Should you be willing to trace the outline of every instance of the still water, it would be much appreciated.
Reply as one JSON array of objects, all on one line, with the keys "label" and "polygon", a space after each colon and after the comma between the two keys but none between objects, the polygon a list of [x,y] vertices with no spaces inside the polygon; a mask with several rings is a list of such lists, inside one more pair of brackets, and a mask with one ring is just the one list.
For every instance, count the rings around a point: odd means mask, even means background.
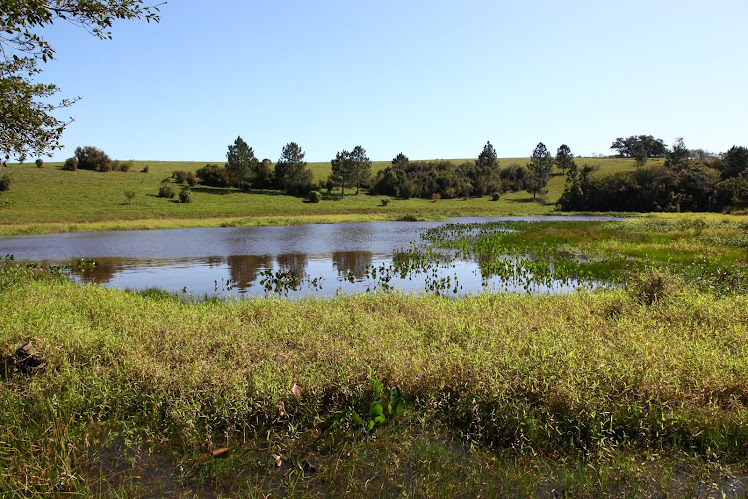
[{"label": "still water", "polygon": [[[17,261],[33,261],[48,265],[60,265],[83,259],[93,259],[97,265],[91,269],[74,271],[73,276],[80,281],[101,283],[106,286],[133,289],[155,288],[196,296],[262,296],[275,293],[267,288],[273,276],[283,273],[300,277],[296,285],[283,288],[283,296],[296,297],[310,295],[323,296],[381,290],[379,282],[371,277],[372,270],[379,269],[380,275],[392,263],[394,251],[410,249],[419,239],[419,232],[446,222],[369,222],[356,223],[261,227],[201,228],[142,231],[124,231],[0,237],[0,255],[13,255]],[[423,292],[436,280],[450,285],[442,288],[442,293],[457,296],[489,290],[524,291],[521,285],[482,275],[477,262],[458,259],[433,271],[393,276],[387,286],[407,292]],[[513,217],[491,218],[456,218],[450,223],[473,223],[511,220],[542,221],[606,220],[599,217]],[[538,286],[535,293],[572,291],[576,288],[573,282]]]}]

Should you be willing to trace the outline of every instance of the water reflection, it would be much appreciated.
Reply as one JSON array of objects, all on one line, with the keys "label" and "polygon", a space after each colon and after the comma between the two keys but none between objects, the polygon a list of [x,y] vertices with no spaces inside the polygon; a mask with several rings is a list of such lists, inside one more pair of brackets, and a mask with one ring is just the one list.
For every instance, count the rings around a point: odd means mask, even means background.
[{"label": "water reflection", "polygon": [[286,254],[277,255],[277,262],[279,270],[283,272],[292,272],[301,277],[305,276],[308,258],[306,254],[298,253],[290,253]]},{"label": "water reflection", "polygon": [[358,281],[362,281],[366,278],[368,267],[372,265],[373,255],[371,252],[361,251],[343,251],[332,253],[332,263],[337,271],[339,279],[348,280],[351,275]]},{"label": "water reflection", "polygon": [[241,292],[245,292],[254,285],[258,279],[259,272],[273,267],[273,258],[268,255],[235,255],[227,257],[226,262],[231,283]]},{"label": "water reflection", "polygon": [[[513,284],[503,281],[481,268],[483,260],[458,259],[441,269],[430,268],[431,275],[400,275],[393,273],[387,281],[382,281],[382,270],[374,277],[371,269],[385,269],[392,264],[394,251],[411,247],[421,231],[444,225],[439,222],[373,222],[367,223],[281,227],[202,228],[192,229],[83,233],[0,237],[0,254],[13,254],[17,260],[41,262],[47,265],[67,264],[82,258],[94,259],[98,264],[91,269],[73,271],[76,279],[115,287],[137,289],[156,287],[170,291],[191,293],[195,295],[252,296],[268,294],[263,283],[263,273],[292,273],[301,278],[299,287],[288,292],[289,296],[319,295],[328,296],[390,288],[416,292],[436,287],[458,296],[490,289],[512,290]],[[572,283],[561,286],[551,285],[548,291],[563,292],[575,289]],[[472,223],[499,219],[468,219]]]}]

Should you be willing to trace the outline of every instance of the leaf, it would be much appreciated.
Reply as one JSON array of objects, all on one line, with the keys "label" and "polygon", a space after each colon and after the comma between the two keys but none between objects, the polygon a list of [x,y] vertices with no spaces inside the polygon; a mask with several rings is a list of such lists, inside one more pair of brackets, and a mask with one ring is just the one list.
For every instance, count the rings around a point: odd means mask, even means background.
[{"label": "leaf", "polygon": [[361,417],[359,416],[357,412],[353,411],[351,411],[351,421],[356,425],[362,425],[363,421]]},{"label": "leaf", "polygon": [[374,398],[378,398],[381,392],[381,383],[377,380],[375,378],[374,383],[375,392],[374,394]]},{"label": "leaf", "polygon": [[385,420],[385,416],[382,412],[382,414],[380,414],[372,420],[376,423],[379,424],[380,424],[384,422]]},{"label": "leaf", "polygon": [[372,418],[376,418],[381,415],[383,416],[383,408],[381,404],[376,401],[371,403],[370,408],[370,417]]},{"label": "leaf", "polygon": [[275,461],[276,467],[280,467],[282,463],[282,460],[280,456],[278,455],[273,454],[272,457],[273,457]]},{"label": "leaf", "polygon": [[374,420],[373,419],[368,421],[367,430],[372,430],[376,424]]},{"label": "leaf", "polygon": [[296,384],[295,384],[291,387],[291,391],[297,400],[298,401],[300,401],[301,397],[301,392],[300,387]]}]

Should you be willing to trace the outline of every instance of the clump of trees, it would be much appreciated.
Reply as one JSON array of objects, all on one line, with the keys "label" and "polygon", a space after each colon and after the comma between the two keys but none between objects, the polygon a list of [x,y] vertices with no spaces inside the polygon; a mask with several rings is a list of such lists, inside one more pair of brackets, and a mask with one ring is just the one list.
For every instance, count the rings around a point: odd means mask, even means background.
[{"label": "clump of trees", "polygon": [[331,179],[333,186],[339,186],[341,189],[341,196],[344,196],[345,187],[355,187],[357,196],[359,193],[359,189],[368,185],[371,174],[371,162],[362,146],[356,145],[351,152],[345,150],[338,152],[333,160],[331,160],[332,172]]},{"label": "clump of trees", "polygon": [[627,138],[618,138],[612,143],[611,148],[616,151],[620,157],[628,157],[635,158],[639,157],[650,158],[663,158],[667,153],[667,145],[660,139],[656,139],[651,135],[640,135],[636,136],[631,136]]},{"label": "clump of trees", "polygon": [[689,159],[691,155],[681,139],[677,139],[671,149],[666,152],[664,164],[603,177],[594,176],[594,167],[585,164],[581,169],[570,168],[567,174],[565,189],[558,203],[561,209],[575,211],[632,211],[639,212],[662,211],[724,211],[748,206],[748,148],[733,146],[730,150],[710,160]]},{"label": "clump of trees", "polygon": [[371,194],[405,198],[415,197],[420,198],[447,199],[460,197],[481,196],[491,193],[522,189],[527,173],[526,169],[514,165],[501,170],[494,147],[488,141],[475,162],[466,162],[456,165],[448,160],[418,161],[411,161],[402,153],[398,154],[387,168],[378,172],[370,189]]}]

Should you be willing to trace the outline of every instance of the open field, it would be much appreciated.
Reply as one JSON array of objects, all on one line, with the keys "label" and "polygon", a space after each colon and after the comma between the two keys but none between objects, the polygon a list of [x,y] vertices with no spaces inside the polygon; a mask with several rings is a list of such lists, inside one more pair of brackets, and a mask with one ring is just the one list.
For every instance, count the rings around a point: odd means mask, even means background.
[{"label": "open field", "polygon": [[[32,164],[8,165],[12,178],[10,191],[0,193],[0,235],[107,230],[170,228],[230,225],[237,226],[326,223],[350,221],[396,220],[408,215],[423,219],[440,219],[456,216],[545,215],[556,209],[554,204],[563,191],[564,177],[559,171],[551,180],[546,203],[533,202],[531,195],[526,192],[507,193],[497,202],[490,201],[490,197],[433,201],[420,199],[394,200],[387,206],[381,206],[381,196],[348,195],[341,199],[330,199],[314,204],[273,191],[248,194],[231,189],[198,186],[192,189],[194,203],[182,204],[175,200],[157,197],[160,182],[177,170],[193,171],[204,166],[204,162],[160,162],[138,161],[130,172],[61,171],[58,164],[50,163],[41,169]],[[578,158],[578,164],[600,165],[600,175],[633,169],[633,160],[612,158]],[[329,176],[330,162],[309,164],[317,181]],[[528,163],[526,158],[500,160],[501,166]],[[372,171],[385,167],[390,162],[375,162]],[[126,202],[125,191],[135,192],[131,203]],[[150,173],[140,172],[148,164]],[[456,163],[471,160],[452,160]]]},{"label": "open field", "polygon": [[[482,294],[461,299],[383,294],[289,301],[274,298],[190,303],[157,291],[133,292],[78,285],[44,271],[4,262],[0,266],[0,305],[1,405],[0,488],[6,495],[26,496],[73,492],[89,495],[137,496],[143,494],[250,496],[408,496],[431,497],[566,495],[583,497],[745,495],[748,485],[748,302],[746,298],[748,233],[746,224],[731,217],[681,217],[677,220],[643,219],[610,223],[530,224],[501,243],[583,254],[593,259],[617,256],[643,270],[627,277],[622,288],[557,296]],[[376,400],[383,401],[385,421],[365,430]],[[401,389],[404,408],[390,412],[387,405],[392,387]],[[375,379],[384,386],[384,394],[376,396]]]}]

